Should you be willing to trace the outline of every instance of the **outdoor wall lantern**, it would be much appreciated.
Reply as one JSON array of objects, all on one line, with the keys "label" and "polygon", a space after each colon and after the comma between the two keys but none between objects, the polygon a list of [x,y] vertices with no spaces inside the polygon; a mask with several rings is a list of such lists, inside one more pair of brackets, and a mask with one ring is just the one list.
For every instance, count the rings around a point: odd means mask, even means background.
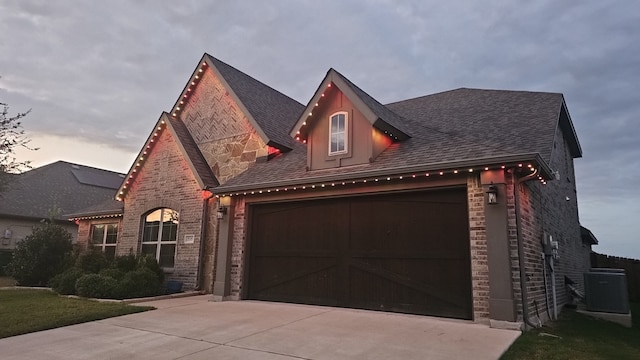
[{"label": "outdoor wall lantern", "polygon": [[226,215],[228,211],[228,207],[229,207],[231,202],[231,198],[228,196],[224,196],[219,199],[219,206],[217,212],[217,218],[219,219],[223,219],[225,215]]},{"label": "outdoor wall lantern", "polygon": [[493,205],[498,204],[498,190],[496,186],[491,183],[488,189],[487,194],[487,202],[489,205]]},{"label": "outdoor wall lantern", "polygon": [[217,212],[217,218],[219,219],[223,219],[227,212],[227,207],[223,206],[219,206]]}]

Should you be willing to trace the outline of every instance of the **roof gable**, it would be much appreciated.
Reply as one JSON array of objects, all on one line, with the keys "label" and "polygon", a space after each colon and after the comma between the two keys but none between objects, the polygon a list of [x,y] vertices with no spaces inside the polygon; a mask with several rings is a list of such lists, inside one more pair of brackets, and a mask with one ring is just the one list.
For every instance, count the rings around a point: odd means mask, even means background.
[{"label": "roof gable", "polygon": [[142,169],[148,154],[153,151],[154,145],[162,131],[170,131],[176,142],[199,186],[203,189],[220,185],[183,122],[179,119],[171,116],[167,113],[163,112],[140,152],[131,167],[120,187],[116,199],[121,200],[126,196],[129,186]]},{"label": "roof gable", "polygon": [[405,126],[405,121],[402,117],[386,107],[362,90],[337,71],[331,68],[328,72],[306,107],[291,130],[289,134],[292,138],[304,138],[307,131],[307,121],[313,121],[313,111],[315,107],[321,105],[325,89],[332,86],[336,86],[341,92],[345,94],[353,104],[365,117],[373,126],[386,133],[391,135],[395,140],[404,140],[410,137],[410,130]]},{"label": "roof gable", "polygon": [[556,129],[564,121],[559,119],[564,102],[562,94],[537,92],[471,89],[463,88],[384,105],[402,118],[411,133],[411,138],[392,145],[379,155],[375,162],[355,168],[340,168],[316,171],[306,171],[306,152],[302,145],[290,153],[283,154],[268,163],[256,164],[246,172],[216,190],[224,192],[258,188],[268,189],[277,186],[349,179],[413,173],[454,173],[489,168],[517,167],[531,165],[537,168],[541,181],[551,178],[552,171],[549,167]]},{"label": "roof gable", "polygon": [[172,110],[171,115],[177,117],[190,98],[190,94],[199,83],[200,75],[207,67],[211,69],[233,99],[240,108],[265,144],[279,149],[283,151],[288,151],[293,147],[294,141],[287,134],[288,129],[303,110],[303,105],[296,101],[233,67],[205,53],[199,64]]}]

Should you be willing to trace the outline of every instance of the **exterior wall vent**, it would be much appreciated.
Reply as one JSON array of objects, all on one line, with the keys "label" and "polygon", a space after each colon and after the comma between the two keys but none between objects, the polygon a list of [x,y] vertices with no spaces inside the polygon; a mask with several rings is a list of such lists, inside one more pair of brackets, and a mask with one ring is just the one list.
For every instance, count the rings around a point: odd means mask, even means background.
[{"label": "exterior wall vent", "polygon": [[588,272],[584,274],[585,290],[587,310],[589,311],[615,313],[628,314],[630,311],[626,275],[624,269],[593,268]]}]

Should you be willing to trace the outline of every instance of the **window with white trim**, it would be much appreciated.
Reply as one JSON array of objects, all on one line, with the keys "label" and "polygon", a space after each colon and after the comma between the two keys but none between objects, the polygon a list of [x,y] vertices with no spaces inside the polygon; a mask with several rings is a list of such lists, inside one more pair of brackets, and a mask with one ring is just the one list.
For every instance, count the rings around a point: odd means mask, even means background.
[{"label": "window with white trim", "polygon": [[348,119],[347,112],[339,112],[331,115],[329,123],[329,155],[336,155],[340,154],[347,153],[347,123]]},{"label": "window with white trim", "polygon": [[173,267],[175,258],[177,240],[178,220],[178,212],[168,208],[161,208],[147,214],[144,219],[142,246],[142,254],[149,254],[155,257],[161,267]]},{"label": "window with white trim", "polygon": [[117,241],[118,227],[118,223],[106,223],[102,224],[92,224],[91,229],[91,244],[93,247],[100,248],[103,253],[107,256],[107,258],[113,259],[115,256]]}]

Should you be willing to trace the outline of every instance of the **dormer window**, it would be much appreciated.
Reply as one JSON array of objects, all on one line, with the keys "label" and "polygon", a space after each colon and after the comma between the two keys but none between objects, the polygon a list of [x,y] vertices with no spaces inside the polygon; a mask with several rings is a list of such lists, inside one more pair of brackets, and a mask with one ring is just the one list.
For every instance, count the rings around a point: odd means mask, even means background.
[{"label": "dormer window", "polygon": [[329,155],[335,155],[347,153],[347,123],[348,119],[347,112],[339,112],[331,115],[329,123]]}]

